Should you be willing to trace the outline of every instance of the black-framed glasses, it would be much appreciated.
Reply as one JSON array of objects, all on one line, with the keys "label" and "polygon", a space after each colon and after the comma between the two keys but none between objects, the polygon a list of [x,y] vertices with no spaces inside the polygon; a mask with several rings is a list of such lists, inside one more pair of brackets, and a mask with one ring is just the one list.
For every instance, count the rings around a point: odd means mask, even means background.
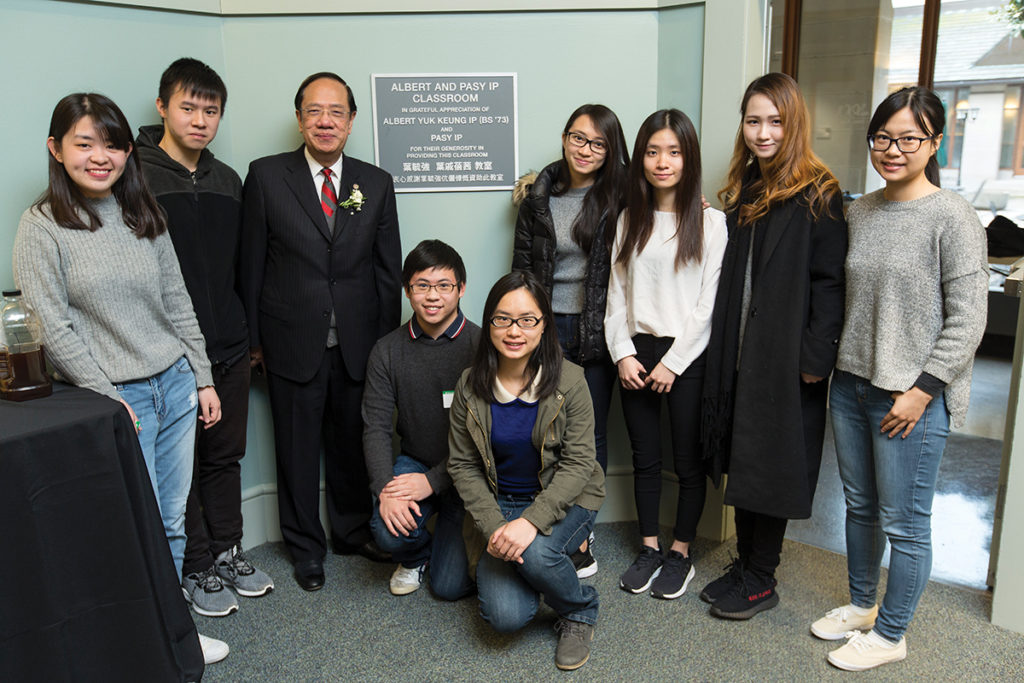
[{"label": "black-framed glasses", "polygon": [[515,324],[522,329],[532,329],[537,327],[543,319],[543,317],[531,316],[525,316],[517,318],[513,318],[505,316],[494,316],[489,321],[492,326],[496,328],[508,328]]},{"label": "black-framed glasses", "polygon": [[352,112],[338,108],[331,108],[325,109],[318,107],[312,107],[300,110],[305,119],[317,120],[326,112],[331,119],[335,121],[345,121]]},{"label": "black-framed glasses", "polygon": [[867,141],[870,148],[873,151],[883,152],[889,150],[894,142],[901,153],[913,153],[919,150],[923,142],[934,138],[935,136],[922,137],[910,136],[903,136],[895,138],[882,134],[867,135]]},{"label": "black-framed glasses", "polygon": [[577,132],[569,132],[567,135],[569,141],[572,146],[579,148],[589,145],[592,152],[599,155],[606,153],[608,148],[607,141],[600,139],[589,139]]},{"label": "black-framed glasses", "polygon": [[446,295],[452,293],[458,287],[454,284],[449,282],[443,282],[434,284],[430,284],[425,282],[418,282],[410,284],[408,289],[417,294],[424,295],[432,290],[436,290],[439,294]]}]

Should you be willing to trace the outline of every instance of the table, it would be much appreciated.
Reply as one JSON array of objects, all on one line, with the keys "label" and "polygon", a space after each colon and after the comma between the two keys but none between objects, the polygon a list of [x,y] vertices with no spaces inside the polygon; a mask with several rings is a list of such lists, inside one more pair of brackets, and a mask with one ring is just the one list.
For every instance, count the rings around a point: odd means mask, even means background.
[{"label": "table", "polygon": [[203,659],[195,627],[180,588],[140,448],[128,414],[119,403],[88,390],[56,384],[52,396],[21,403],[0,401],[0,681],[195,681],[203,675]]}]

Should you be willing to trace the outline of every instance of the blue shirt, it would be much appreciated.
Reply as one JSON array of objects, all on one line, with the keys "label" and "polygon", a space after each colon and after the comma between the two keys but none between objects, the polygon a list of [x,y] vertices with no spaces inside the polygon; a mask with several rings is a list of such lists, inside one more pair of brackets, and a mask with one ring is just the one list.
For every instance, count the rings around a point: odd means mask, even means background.
[{"label": "blue shirt", "polygon": [[532,434],[538,411],[538,402],[529,403],[517,398],[508,403],[492,403],[490,408],[492,421],[491,432],[491,439],[498,479],[497,486],[499,492],[503,494],[522,495],[534,495],[540,488],[539,473],[541,469],[540,453],[532,444]]}]

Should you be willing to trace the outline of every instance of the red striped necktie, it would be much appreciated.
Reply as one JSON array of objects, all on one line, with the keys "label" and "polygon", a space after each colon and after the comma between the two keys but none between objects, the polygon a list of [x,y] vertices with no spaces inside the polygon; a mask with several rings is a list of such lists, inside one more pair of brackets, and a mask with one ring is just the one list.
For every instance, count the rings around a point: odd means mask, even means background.
[{"label": "red striped necktie", "polygon": [[320,196],[322,209],[327,219],[329,224],[333,224],[333,215],[337,206],[337,195],[331,180],[332,172],[328,167],[323,167],[322,172],[324,179],[321,189]]}]

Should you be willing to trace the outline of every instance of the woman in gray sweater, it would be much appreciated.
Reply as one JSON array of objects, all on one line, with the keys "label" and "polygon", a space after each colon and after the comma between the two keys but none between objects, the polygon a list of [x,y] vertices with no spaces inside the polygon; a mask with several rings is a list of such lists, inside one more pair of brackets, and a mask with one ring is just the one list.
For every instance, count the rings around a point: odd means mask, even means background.
[{"label": "woman in gray sweater", "polygon": [[[950,427],[962,424],[966,413],[974,353],[984,332],[988,276],[984,232],[974,209],[957,194],[939,188],[938,165],[934,157],[942,138],[946,112],[937,96],[925,88],[905,88],[886,97],[872,116],[867,134],[871,163],[887,184],[853,203],[848,213],[850,243],[846,265],[846,315],[830,397],[830,410],[847,507],[846,535],[851,603],[830,611],[810,627],[814,636],[835,641],[854,631],[850,641],[827,656],[832,665],[848,670],[863,670],[906,658],[905,633],[928,579],[931,566],[931,509],[938,469]],[[880,607],[876,603],[879,567],[887,538],[891,546],[887,589]]]},{"label": "woman in gray sweater", "polygon": [[14,245],[14,275],[28,302],[40,314],[46,356],[65,380],[121,402],[134,421],[179,578],[185,544],[184,513],[191,480],[197,411],[206,428],[220,420],[220,403],[215,391],[204,344],[160,208],[144,184],[137,156],[133,155],[131,129],[121,110],[108,98],[88,92],[64,96],[54,109],[49,130],[49,186],[40,199],[22,215]]}]

